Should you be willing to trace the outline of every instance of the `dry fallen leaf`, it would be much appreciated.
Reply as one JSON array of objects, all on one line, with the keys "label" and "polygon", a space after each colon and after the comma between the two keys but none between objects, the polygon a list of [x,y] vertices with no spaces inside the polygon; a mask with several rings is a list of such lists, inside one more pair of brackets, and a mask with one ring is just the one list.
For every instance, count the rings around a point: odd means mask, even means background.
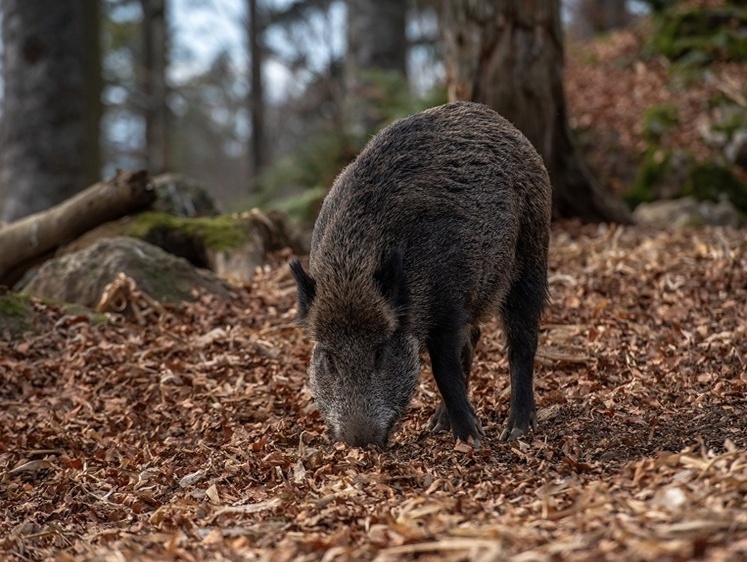
[{"label": "dry fallen leaf", "polygon": [[287,253],[278,253],[232,301],[199,294],[197,301],[155,313],[143,303],[138,316],[102,324],[78,316],[72,321],[54,304],[39,302],[38,332],[20,341],[0,343],[0,557],[35,559],[128,559],[405,560],[582,560],[739,559],[747,557],[747,406],[746,319],[738,303],[747,302],[747,240],[742,232],[712,228],[678,231],[563,224],[554,227],[550,269],[551,304],[545,316],[536,375],[538,429],[514,444],[499,441],[510,399],[504,342],[497,322],[486,325],[475,358],[469,392],[486,434],[478,448],[424,430],[440,398],[426,362],[419,391],[387,450],[357,449],[331,442],[305,385],[311,342],[294,323],[294,293],[288,290]]}]

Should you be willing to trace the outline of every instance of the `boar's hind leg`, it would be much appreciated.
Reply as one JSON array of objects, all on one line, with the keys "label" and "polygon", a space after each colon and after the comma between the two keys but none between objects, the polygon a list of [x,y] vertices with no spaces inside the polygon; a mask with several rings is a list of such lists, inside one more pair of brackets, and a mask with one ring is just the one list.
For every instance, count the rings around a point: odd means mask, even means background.
[{"label": "boar's hind leg", "polygon": [[509,416],[507,424],[500,437],[501,440],[514,440],[522,435],[531,427],[536,429],[536,411],[534,398],[533,381],[534,360],[537,346],[540,318],[546,299],[546,271],[541,265],[526,267],[512,285],[501,311],[504,329],[507,341],[511,391]]},{"label": "boar's hind leg", "polygon": [[[474,352],[474,350],[481,334],[480,326],[468,324],[464,330],[463,343],[461,351],[461,363],[465,389],[465,392],[468,396],[469,380]],[[428,423],[428,430],[435,432],[444,431],[449,431],[451,427],[448,414],[443,399]]]},{"label": "boar's hind leg", "polygon": [[474,349],[480,334],[479,328],[467,325],[461,330],[451,330],[437,329],[430,334],[427,345],[432,365],[433,373],[443,400],[429,423],[429,428],[436,431],[451,428],[456,438],[467,442],[469,437],[473,437],[475,446],[479,445],[481,436],[485,434],[467,396],[467,390]]}]

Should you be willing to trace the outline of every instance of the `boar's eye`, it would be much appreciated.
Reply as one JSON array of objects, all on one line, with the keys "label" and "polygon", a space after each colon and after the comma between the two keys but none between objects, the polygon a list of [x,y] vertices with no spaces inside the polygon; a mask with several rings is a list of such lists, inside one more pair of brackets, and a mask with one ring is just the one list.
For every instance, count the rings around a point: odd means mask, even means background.
[{"label": "boar's eye", "polygon": [[326,350],[320,350],[322,362],[326,370],[333,372],[337,372],[337,367],[336,360],[333,354]]}]

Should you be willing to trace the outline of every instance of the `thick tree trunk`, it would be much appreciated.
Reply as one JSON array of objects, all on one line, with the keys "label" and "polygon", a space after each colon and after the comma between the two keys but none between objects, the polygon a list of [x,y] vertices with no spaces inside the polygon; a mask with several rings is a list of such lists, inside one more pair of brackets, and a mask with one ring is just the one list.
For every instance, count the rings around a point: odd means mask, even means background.
[{"label": "thick tree trunk", "polygon": [[98,40],[97,0],[84,0],[73,2],[54,0],[1,0],[3,45],[2,69],[4,86],[2,131],[0,135],[0,187],[4,204],[1,220],[9,222],[49,207],[69,197],[90,183],[87,173],[99,178],[98,137],[100,106],[100,79],[97,75],[99,50],[95,46]]},{"label": "thick tree trunk", "polygon": [[0,283],[12,284],[24,269],[24,265],[79,236],[93,227],[145,208],[154,202],[156,194],[145,172],[121,172],[112,180],[98,183],[81,192],[72,198],[50,209],[24,218],[0,229]]},{"label": "thick tree trunk", "polygon": [[406,2],[399,0],[347,0],[347,47],[344,70],[345,76],[347,120],[350,125],[350,134],[359,138],[382,124],[371,92],[376,90],[376,80],[382,73],[396,73],[402,77],[406,77],[406,55],[407,51],[406,30]]},{"label": "thick tree trunk", "polygon": [[481,102],[493,108],[515,124],[527,137],[543,157],[553,185],[553,213],[555,217],[577,217],[585,221],[633,222],[625,205],[610,194],[588,170],[572,139],[568,123],[562,78],[563,48],[558,0],[508,0],[501,2],[486,0],[453,0],[444,2],[444,26],[446,45],[447,80],[450,98]]},{"label": "thick tree trunk", "polygon": [[168,133],[168,107],[167,103],[168,89],[166,74],[167,61],[166,0],[141,0],[143,15],[142,26],[143,44],[141,85],[144,102],[145,130],[145,167],[153,175],[165,172],[170,167]]}]

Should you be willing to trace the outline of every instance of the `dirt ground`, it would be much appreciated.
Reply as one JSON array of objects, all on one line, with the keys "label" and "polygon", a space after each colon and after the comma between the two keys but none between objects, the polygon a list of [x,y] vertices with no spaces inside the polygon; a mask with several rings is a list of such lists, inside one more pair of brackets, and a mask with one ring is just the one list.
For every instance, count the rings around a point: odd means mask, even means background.
[{"label": "dirt ground", "polygon": [[294,324],[295,291],[284,253],[227,303],[204,296],[192,304],[158,311],[136,291],[127,298],[136,315],[99,319],[62,313],[56,306],[34,302],[36,331],[15,339],[0,335],[0,556],[12,560],[410,560],[730,560],[747,558],[747,405],[745,401],[747,334],[747,239],[744,232],[718,228],[674,231],[565,224],[554,228],[550,273],[552,303],[544,320],[537,369],[538,431],[510,445],[497,440],[509,407],[507,365],[498,326],[487,326],[477,351],[471,395],[487,434],[481,449],[455,444],[449,435],[424,431],[439,397],[426,363],[419,392],[388,450],[360,450],[329,442],[304,382],[311,344]]}]

